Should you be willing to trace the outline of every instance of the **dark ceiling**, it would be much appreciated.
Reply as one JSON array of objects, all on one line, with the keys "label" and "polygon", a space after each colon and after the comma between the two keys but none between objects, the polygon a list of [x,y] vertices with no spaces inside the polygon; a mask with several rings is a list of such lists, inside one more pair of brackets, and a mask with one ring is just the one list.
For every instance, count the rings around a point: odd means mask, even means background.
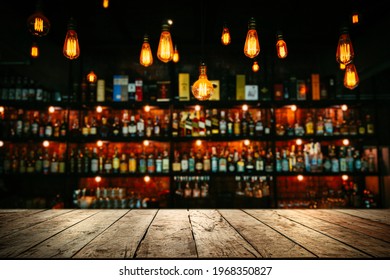
[{"label": "dark ceiling", "polygon": [[[102,0],[42,0],[43,12],[51,23],[51,30],[47,36],[39,39],[39,44],[50,44],[52,49],[58,48],[58,55],[62,56],[62,48],[68,20],[72,17],[76,20],[82,59],[90,65],[95,61],[107,59],[116,53],[120,59],[137,63],[142,40],[145,33],[149,34],[152,48],[156,53],[162,20],[169,18],[174,21],[171,31],[174,43],[178,46],[182,62],[205,58],[210,62],[221,55],[237,58],[236,64],[245,64],[248,60],[242,53],[249,17],[255,17],[261,46],[260,60],[267,55],[275,57],[275,36],[277,30],[281,30],[287,43],[291,60],[306,63],[300,58],[314,58],[312,64],[319,64],[320,59],[330,61],[335,66],[335,53],[340,27],[349,22],[352,11],[358,10],[361,15],[361,24],[357,26],[350,26],[351,37],[356,43],[357,56],[376,63],[382,58],[371,57],[367,58],[363,50],[370,43],[368,38],[387,32],[384,36],[388,42],[388,36],[390,12],[387,8],[387,1],[348,0],[328,1],[234,1],[230,3],[226,1],[163,1],[157,2],[118,0],[111,0],[108,10],[102,7]],[[28,49],[33,38],[27,31],[26,20],[35,10],[37,0],[14,0],[3,2],[0,10],[2,27],[1,32],[0,61],[3,65],[11,61],[28,59]],[[225,48],[220,42],[222,27],[225,22],[230,29],[233,43]],[[360,67],[359,71],[369,71],[366,63]],[[368,34],[377,31],[378,34]],[[356,64],[362,63],[356,60]]]}]

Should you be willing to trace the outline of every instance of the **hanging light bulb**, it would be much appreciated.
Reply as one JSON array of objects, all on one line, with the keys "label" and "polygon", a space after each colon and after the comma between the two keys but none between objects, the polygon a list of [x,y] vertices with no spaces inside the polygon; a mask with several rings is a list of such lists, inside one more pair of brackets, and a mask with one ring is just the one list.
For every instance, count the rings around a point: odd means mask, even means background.
[{"label": "hanging light bulb", "polygon": [[260,67],[257,61],[255,60],[253,63],[252,67],[252,71],[254,72],[258,72],[260,68]]},{"label": "hanging light bulb", "polygon": [[109,6],[109,0],[103,0],[103,8],[108,8]]},{"label": "hanging light bulb", "polygon": [[180,58],[179,53],[177,49],[177,48],[176,44],[174,48],[173,58],[174,59],[172,59],[174,63],[177,63],[178,62]]},{"label": "hanging light bulb", "polygon": [[207,75],[207,68],[206,64],[202,62],[200,65],[199,70],[199,78],[192,86],[192,92],[195,98],[202,101],[207,100],[211,97],[214,92],[214,88],[212,83],[208,80]]},{"label": "hanging light bulb", "polygon": [[282,59],[287,57],[288,52],[287,49],[287,45],[283,38],[283,36],[281,32],[278,32],[277,34],[277,38],[276,49],[278,57]]},{"label": "hanging light bulb", "polygon": [[256,23],[254,18],[252,16],[249,21],[248,26],[248,30],[244,47],[244,53],[247,57],[252,58],[256,57],[259,54],[260,50],[260,46],[258,36],[256,29]]},{"label": "hanging light bulb", "polygon": [[348,32],[348,28],[344,26],[341,30],[341,35],[340,35],[337,47],[336,54],[336,60],[338,63],[342,63],[346,65],[352,62],[352,61],[354,57],[354,52],[351,40]]},{"label": "hanging light bulb", "polygon": [[140,64],[146,67],[147,67],[153,64],[153,57],[151,49],[149,42],[149,38],[147,34],[144,35],[143,43],[141,48],[140,57]]},{"label": "hanging light bulb", "polygon": [[67,58],[72,60],[78,58],[80,54],[79,42],[78,41],[77,34],[75,30],[75,22],[73,18],[69,20],[67,33],[66,35],[63,49],[63,53]]},{"label": "hanging light bulb", "polygon": [[359,83],[359,79],[357,71],[355,66],[354,63],[348,63],[350,64],[346,65],[344,79],[344,86],[347,88],[352,90],[353,89],[357,87]]},{"label": "hanging light bulb", "polygon": [[345,64],[341,63],[339,65],[340,70],[344,70],[346,68]]},{"label": "hanging light bulb", "polygon": [[33,42],[31,47],[30,54],[32,58],[37,58],[39,55],[39,49],[37,43]]},{"label": "hanging light bulb", "polygon": [[358,25],[360,22],[360,15],[358,11],[354,10],[352,13],[351,17],[351,21],[353,25]]},{"label": "hanging light bulb", "polygon": [[90,83],[96,83],[97,79],[97,75],[95,74],[93,70],[87,75],[87,81]]},{"label": "hanging light bulb", "polygon": [[165,63],[166,63],[172,60],[173,56],[173,45],[170,31],[169,30],[169,24],[164,22],[162,25],[162,30],[158,46],[157,55],[158,59]]},{"label": "hanging light bulb", "polygon": [[229,45],[231,42],[231,37],[229,29],[226,25],[227,24],[224,24],[222,32],[221,41],[223,45]]},{"label": "hanging light bulb", "polygon": [[36,7],[36,12],[29,17],[28,17],[27,21],[27,25],[30,33],[35,36],[41,37],[47,35],[50,29],[50,23],[48,19],[43,15],[41,1],[38,1]]}]

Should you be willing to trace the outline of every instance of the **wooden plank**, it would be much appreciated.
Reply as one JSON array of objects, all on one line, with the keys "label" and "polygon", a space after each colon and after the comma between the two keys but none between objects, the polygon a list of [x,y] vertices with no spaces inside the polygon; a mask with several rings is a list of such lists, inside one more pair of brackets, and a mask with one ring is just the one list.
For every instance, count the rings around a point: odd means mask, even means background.
[{"label": "wooden plank", "polygon": [[318,210],[309,210],[300,212],[295,209],[291,210],[277,210],[277,213],[287,218],[326,235],[376,258],[381,258],[390,256],[390,243],[366,235],[358,232],[345,226],[338,225],[333,223],[333,212],[332,210],[328,216],[328,221],[316,218],[308,215],[309,212],[315,212]]},{"label": "wooden plank", "polygon": [[369,209],[360,210],[350,209],[338,209],[335,211],[339,211],[350,215],[355,216],[374,221],[390,225],[390,209],[384,209],[381,211],[372,211]]},{"label": "wooden plank", "polygon": [[294,209],[298,212],[302,212],[313,217],[327,221],[340,226],[346,227],[366,235],[388,242],[390,242],[390,225],[383,224],[356,216],[353,216],[342,212],[332,210],[334,209],[325,210],[315,209],[317,210],[309,209]]},{"label": "wooden plank", "polygon": [[96,259],[101,258],[113,258],[117,259],[122,258],[133,258],[137,248],[150,224],[158,211],[154,209],[140,209],[136,210],[132,210],[122,217],[101,234],[94,239],[83,248],[79,252],[72,257],[75,258],[92,258]]},{"label": "wooden plank", "polygon": [[188,211],[184,209],[162,209],[164,210],[159,210],[155,218],[152,222],[144,238],[141,242],[135,256],[137,258],[197,258],[195,243],[193,239],[190,221],[189,223]]},{"label": "wooden plank", "polygon": [[83,220],[97,213],[97,210],[79,210],[75,211],[70,211],[66,212],[62,215],[58,215],[53,218],[24,229],[16,231],[12,234],[0,238],[0,258],[15,258],[24,252],[68,228],[73,226]]},{"label": "wooden plank", "polygon": [[300,224],[296,222],[292,221],[281,215],[275,210],[259,210],[247,209],[246,212],[289,238],[320,258],[368,258],[368,255],[338,241],[317,231]]},{"label": "wooden plank", "polygon": [[[18,256],[18,258],[70,258],[88,243],[114,223],[122,216],[130,210],[116,209],[105,209],[89,216],[89,217],[60,232],[23,253]],[[97,210],[91,209],[89,210],[95,212]]]},{"label": "wooden plank", "polygon": [[260,221],[240,210],[218,210],[221,214],[228,222],[231,225],[265,258],[316,258],[316,256],[305,249],[285,236],[274,230]]},{"label": "wooden plank", "polygon": [[221,215],[217,210],[190,210],[189,212],[198,254],[198,258],[262,258],[261,254],[238,233]]},{"label": "wooden plank", "polygon": [[[37,224],[42,223],[55,217],[63,215],[66,213],[75,210],[69,209],[50,209],[50,210],[35,212],[37,211],[31,211],[33,212],[27,211],[26,213],[23,211],[19,212],[18,216],[15,220],[15,215],[11,214],[10,218],[6,217],[3,217],[0,223],[0,238],[16,232],[33,226]],[[25,213],[25,217],[23,219],[22,217]]]}]

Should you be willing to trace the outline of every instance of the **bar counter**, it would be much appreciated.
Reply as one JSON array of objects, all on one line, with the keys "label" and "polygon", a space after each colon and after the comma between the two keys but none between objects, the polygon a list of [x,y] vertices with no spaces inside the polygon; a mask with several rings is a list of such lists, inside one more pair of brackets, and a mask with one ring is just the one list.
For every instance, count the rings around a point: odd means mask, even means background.
[{"label": "bar counter", "polygon": [[343,259],[390,258],[390,209],[224,209],[143,209],[131,210],[117,209],[113,210],[103,209],[1,209],[0,213],[0,259],[147,259],[151,258],[172,259],[266,258],[287,259]]}]

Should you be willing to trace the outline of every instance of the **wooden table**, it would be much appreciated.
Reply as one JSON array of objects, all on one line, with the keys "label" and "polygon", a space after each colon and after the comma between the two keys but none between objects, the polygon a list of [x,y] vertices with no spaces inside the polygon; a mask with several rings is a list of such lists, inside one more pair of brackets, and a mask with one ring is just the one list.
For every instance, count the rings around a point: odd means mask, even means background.
[{"label": "wooden table", "polygon": [[280,258],[284,259],[319,258],[342,259],[390,258],[390,209],[360,210],[338,209],[321,210],[303,209],[239,209],[235,210],[215,209],[141,209],[134,210],[78,209],[46,210],[42,209],[2,209],[0,213],[0,259],[49,259],[54,258],[101,259],[150,258],[177,259],[200,258],[209,259],[230,258]]}]

